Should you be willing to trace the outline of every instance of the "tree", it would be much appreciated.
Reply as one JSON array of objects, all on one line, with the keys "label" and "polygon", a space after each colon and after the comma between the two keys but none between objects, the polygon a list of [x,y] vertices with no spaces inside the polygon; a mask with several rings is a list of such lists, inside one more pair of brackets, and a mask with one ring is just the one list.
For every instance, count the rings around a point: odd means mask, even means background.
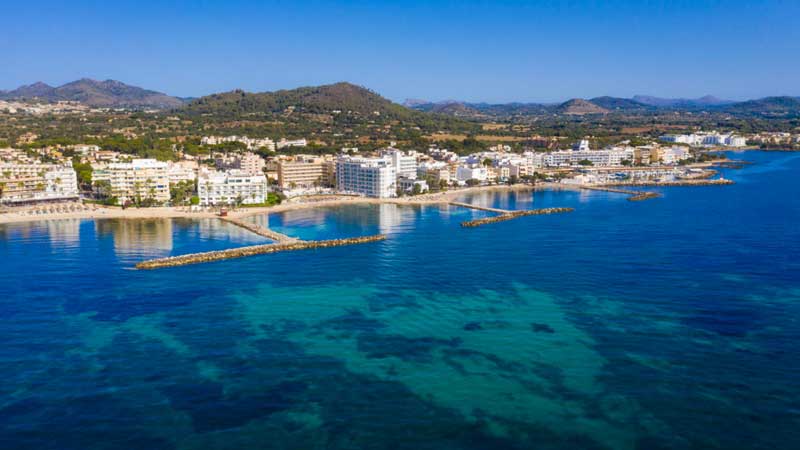
[{"label": "tree", "polygon": [[583,159],[578,162],[579,165],[586,166],[593,166],[593,164],[590,160],[586,159]]},{"label": "tree", "polygon": [[480,183],[480,181],[476,179],[473,178],[473,179],[466,180],[467,187],[468,186],[473,187],[479,185]]},{"label": "tree", "polygon": [[414,183],[412,190],[412,195],[418,195],[422,193],[422,186],[418,183]]}]

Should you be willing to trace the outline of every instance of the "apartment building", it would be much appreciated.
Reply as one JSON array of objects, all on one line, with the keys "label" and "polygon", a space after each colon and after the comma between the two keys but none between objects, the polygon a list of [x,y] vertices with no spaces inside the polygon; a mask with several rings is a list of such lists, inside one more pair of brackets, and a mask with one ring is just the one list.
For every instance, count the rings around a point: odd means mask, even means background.
[{"label": "apartment building", "polygon": [[62,200],[75,200],[79,198],[78,182],[76,173],[72,166],[71,161],[63,164],[21,163],[0,163],[0,203],[23,203]]},{"label": "apartment building", "polygon": [[294,160],[286,160],[277,162],[278,183],[281,189],[309,188],[318,187],[326,187],[333,186],[335,175],[335,161],[320,158],[300,156]]},{"label": "apartment building", "polygon": [[381,198],[395,197],[397,190],[397,176],[395,168],[387,158],[366,158],[342,156],[338,158],[336,165],[336,181],[337,189],[341,192]]},{"label": "apartment building", "polygon": [[254,175],[262,175],[267,162],[260,156],[252,152],[245,152],[240,154],[217,154],[214,159],[217,169],[224,170],[239,170]]},{"label": "apartment building", "polygon": [[247,204],[258,204],[266,202],[268,190],[267,178],[263,175],[255,175],[236,169],[220,172],[222,171],[201,170],[198,177],[198,195],[201,206],[229,205],[238,203]]},{"label": "apartment building", "polygon": [[[541,154],[542,166],[550,167],[569,166],[576,165],[583,161],[589,161],[595,166],[621,166],[623,161],[634,161],[634,149],[631,147],[615,147],[603,150],[592,150],[580,143],[577,150],[567,150],[550,152]],[[534,155],[534,157],[538,156],[539,154]]]},{"label": "apartment building", "polygon": [[291,147],[304,147],[308,145],[306,139],[288,140],[283,138],[278,141],[276,146],[278,150],[279,149]]},{"label": "apartment building", "polygon": [[134,159],[130,162],[122,163],[113,163],[103,166],[97,166],[94,170],[92,176],[93,185],[97,191],[112,197],[116,197],[121,204],[128,202],[137,202],[148,199],[157,203],[164,203],[170,201],[168,166],[166,162],[161,162],[154,159]]},{"label": "apartment building", "polygon": [[405,153],[400,150],[393,148],[387,148],[380,155],[388,159],[395,168],[398,177],[403,177],[411,179],[416,178],[418,165],[416,152]]}]

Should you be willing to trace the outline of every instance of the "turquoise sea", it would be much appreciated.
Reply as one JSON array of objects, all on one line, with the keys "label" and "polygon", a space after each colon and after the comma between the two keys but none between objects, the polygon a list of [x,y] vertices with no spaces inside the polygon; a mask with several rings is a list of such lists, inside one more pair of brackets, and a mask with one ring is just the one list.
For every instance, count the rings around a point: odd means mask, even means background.
[{"label": "turquoise sea", "polygon": [[387,241],[363,245],[269,255],[154,271],[133,271],[133,264],[149,258],[265,242],[262,238],[217,220],[72,220],[0,225],[0,449],[246,449],[800,449],[800,153],[749,152],[730,155],[754,163],[723,174],[738,183],[725,187],[662,188],[663,198],[636,203],[614,193],[561,191],[480,194],[462,200],[511,209],[572,206],[572,214],[527,217],[471,229],[460,228],[461,221],[491,214],[462,208],[363,205],[295,211],[253,218],[279,231],[310,240],[387,232]]}]

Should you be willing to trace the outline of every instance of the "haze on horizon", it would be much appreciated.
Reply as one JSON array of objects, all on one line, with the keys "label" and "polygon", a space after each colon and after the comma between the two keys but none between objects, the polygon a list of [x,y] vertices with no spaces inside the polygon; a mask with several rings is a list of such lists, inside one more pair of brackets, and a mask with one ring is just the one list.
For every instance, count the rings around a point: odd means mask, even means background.
[{"label": "haze on horizon", "polygon": [[751,1],[654,1],[650,2],[577,0],[569,2],[480,2],[410,1],[377,5],[356,1],[323,2],[185,1],[122,0],[110,8],[97,1],[62,2],[50,0],[26,2],[12,1],[4,7],[6,30],[0,38],[0,55],[4,56],[4,70],[0,71],[0,90],[40,81],[56,86],[79,78],[112,79],[177,96],[192,97],[239,88],[256,92],[346,81],[362,85],[398,102],[412,97],[435,101],[453,99],[476,102],[556,102],[576,97],[647,95],[692,98],[710,94],[724,99],[739,100],[775,95],[800,95],[800,59],[800,29],[793,24],[800,15],[799,2],[775,0]]}]

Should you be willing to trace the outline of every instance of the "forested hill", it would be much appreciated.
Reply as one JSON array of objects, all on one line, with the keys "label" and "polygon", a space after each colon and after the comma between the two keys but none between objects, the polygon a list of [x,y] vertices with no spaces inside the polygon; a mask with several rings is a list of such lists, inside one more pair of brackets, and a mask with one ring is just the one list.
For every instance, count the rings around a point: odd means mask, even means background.
[{"label": "forested hill", "polygon": [[367,116],[383,116],[399,119],[410,118],[418,112],[392,102],[368,89],[346,82],[341,82],[335,84],[259,93],[250,93],[239,90],[205,96],[191,102],[185,107],[186,112],[219,115],[233,115],[255,113],[269,113],[274,114],[289,113],[295,111],[299,112],[328,114],[351,113]]},{"label": "forested hill", "polygon": [[205,96],[193,100],[181,110],[187,115],[203,115],[221,118],[270,117],[278,121],[310,119],[342,124],[387,123],[396,121],[403,125],[415,127],[429,131],[439,129],[457,130],[472,129],[475,125],[453,116],[414,110],[393,102],[366,88],[345,82],[339,82],[334,84],[258,93],[251,93],[239,90]]}]

